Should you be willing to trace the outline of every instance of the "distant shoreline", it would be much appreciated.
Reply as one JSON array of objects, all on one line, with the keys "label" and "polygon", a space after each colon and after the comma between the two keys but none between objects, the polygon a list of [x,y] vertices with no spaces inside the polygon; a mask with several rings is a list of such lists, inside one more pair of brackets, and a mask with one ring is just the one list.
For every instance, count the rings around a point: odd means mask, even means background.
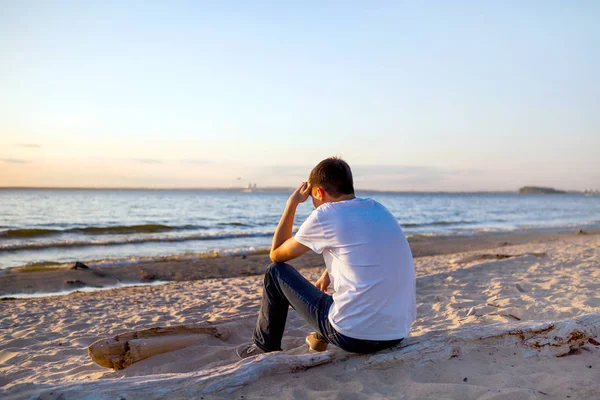
[{"label": "distant shoreline", "polygon": [[[42,187],[13,186],[9,187],[0,187],[0,191],[7,190],[48,190],[71,191],[81,190],[82,191],[187,191],[210,192],[220,191],[223,192],[246,193],[291,193],[295,188],[291,187],[271,187],[257,188],[250,191],[246,188],[239,187],[227,188],[212,187],[208,188],[166,188],[138,187],[125,188],[113,187]],[[356,192],[382,193],[399,194],[519,194],[518,190],[508,190],[488,191],[484,190],[462,191],[412,191],[368,189],[357,188]],[[584,195],[586,191],[565,191],[561,194],[579,194]],[[528,195],[538,195],[538,193],[533,193]]]}]

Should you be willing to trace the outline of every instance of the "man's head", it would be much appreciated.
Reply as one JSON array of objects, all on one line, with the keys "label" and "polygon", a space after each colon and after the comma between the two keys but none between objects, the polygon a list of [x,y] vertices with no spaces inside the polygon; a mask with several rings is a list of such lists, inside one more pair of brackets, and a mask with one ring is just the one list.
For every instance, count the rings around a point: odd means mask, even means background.
[{"label": "man's head", "polygon": [[313,168],[309,175],[308,182],[312,187],[312,193],[313,205],[317,207],[324,203],[350,199],[354,197],[353,179],[351,170],[348,164],[340,158],[334,157],[330,157],[320,162],[317,166]]}]

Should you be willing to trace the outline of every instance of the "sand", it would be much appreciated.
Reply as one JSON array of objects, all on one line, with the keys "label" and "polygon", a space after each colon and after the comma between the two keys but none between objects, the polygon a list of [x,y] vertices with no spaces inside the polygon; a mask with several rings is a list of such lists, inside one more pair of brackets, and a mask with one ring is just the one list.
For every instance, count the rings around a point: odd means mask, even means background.
[{"label": "sand", "polygon": [[[416,257],[418,318],[404,347],[373,356],[355,356],[333,349],[323,356],[332,362],[304,370],[297,365],[312,365],[316,358],[308,353],[303,339],[311,329],[291,310],[283,345],[285,352],[268,354],[248,363],[240,363],[234,353],[235,347],[250,338],[259,304],[262,276],[250,276],[173,282],[157,286],[133,287],[36,299],[9,300],[0,303],[0,396],[7,398],[201,398],[315,398],[338,399],[395,398],[509,399],[554,398],[591,399],[600,397],[600,356],[598,317],[600,304],[600,235],[571,235],[554,239],[451,254]],[[97,340],[127,331],[227,318],[238,322],[227,342],[212,337],[202,344],[148,358],[120,371],[113,371],[94,364],[87,355],[86,347]],[[533,346],[543,342],[538,335],[518,337],[505,334],[511,330],[526,329],[543,332],[542,321],[551,321],[552,326],[583,316],[595,326],[580,345],[556,358],[551,346]],[[306,266],[316,261],[301,261],[301,273],[315,282],[323,269]],[[240,370],[250,378],[235,388],[229,383]],[[506,332],[490,338],[480,339],[490,332]],[[282,366],[268,371],[269,364]]]},{"label": "sand", "polygon": [[[0,271],[0,297],[10,297],[16,294],[28,294],[67,291],[73,291],[84,288],[90,289],[112,287],[123,284],[146,283],[160,281],[186,281],[210,278],[226,278],[262,274],[270,261],[267,254],[255,254],[176,261],[172,260],[164,261],[160,260],[144,261],[133,263],[117,263],[113,265],[91,265],[91,269],[72,269],[73,264],[45,267],[34,266]],[[517,233],[480,234],[475,236],[425,236],[415,235],[409,238],[411,249],[415,258],[497,248],[528,243],[547,243],[579,236],[600,234],[600,230],[588,230],[584,233],[577,229],[569,231],[551,232],[542,232],[536,231]],[[312,252],[294,261],[294,266],[299,269],[324,266],[322,257]]]}]

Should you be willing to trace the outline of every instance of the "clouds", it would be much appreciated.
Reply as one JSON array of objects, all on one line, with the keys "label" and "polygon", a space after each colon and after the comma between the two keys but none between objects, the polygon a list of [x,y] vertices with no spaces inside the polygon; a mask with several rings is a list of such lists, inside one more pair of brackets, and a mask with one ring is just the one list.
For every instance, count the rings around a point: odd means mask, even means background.
[{"label": "clouds", "polygon": [[101,161],[115,163],[132,163],[150,165],[176,165],[180,164],[191,165],[208,165],[215,164],[215,162],[210,160],[196,159],[175,159],[153,158],[149,157],[145,158],[121,158],[98,156],[93,156],[89,158],[97,161]]},{"label": "clouds", "polygon": [[131,161],[138,163],[145,164],[163,164],[164,162],[165,161],[161,159],[145,158],[141,158],[143,159],[132,159]]},{"label": "clouds", "polygon": [[352,169],[357,184],[365,184],[367,187],[370,183],[399,185],[400,184],[421,185],[427,185],[439,183],[447,179],[458,172],[452,169],[427,166],[389,165],[377,165],[363,166],[359,165]]},{"label": "clouds", "polygon": [[196,159],[186,159],[170,160],[154,158],[138,158],[129,160],[137,163],[146,164],[158,164],[173,163],[177,164],[198,165],[209,165],[214,163],[208,160]]},{"label": "clouds", "polygon": [[208,160],[196,159],[181,159],[179,161],[185,164],[200,165],[209,165],[215,163],[213,162]]},{"label": "clouds", "polygon": [[[10,164],[17,164],[15,165],[24,164],[29,164],[33,161],[23,158],[11,157],[3,157],[5,158],[0,158],[0,162]],[[41,145],[33,143],[19,143],[14,145],[16,147],[28,149],[37,149],[41,148]],[[19,151],[15,152],[8,153],[11,155],[23,155],[21,153],[25,154],[25,151]]]},{"label": "clouds", "polygon": [[0,158],[0,162],[3,162],[13,164],[26,164],[31,163],[31,161],[23,159],[7,158]]}]

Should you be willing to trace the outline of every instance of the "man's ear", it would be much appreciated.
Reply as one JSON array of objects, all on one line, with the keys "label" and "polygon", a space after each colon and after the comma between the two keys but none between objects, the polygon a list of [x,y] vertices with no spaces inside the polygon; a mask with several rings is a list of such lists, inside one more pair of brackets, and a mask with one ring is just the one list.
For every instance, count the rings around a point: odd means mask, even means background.
[{"label": "man's ear", "polygon": [[318,187],[316,190],[316,192],[317,196],[316,196],[319,201],[324,201],[325,197],[325,192],[323,188]]}]

